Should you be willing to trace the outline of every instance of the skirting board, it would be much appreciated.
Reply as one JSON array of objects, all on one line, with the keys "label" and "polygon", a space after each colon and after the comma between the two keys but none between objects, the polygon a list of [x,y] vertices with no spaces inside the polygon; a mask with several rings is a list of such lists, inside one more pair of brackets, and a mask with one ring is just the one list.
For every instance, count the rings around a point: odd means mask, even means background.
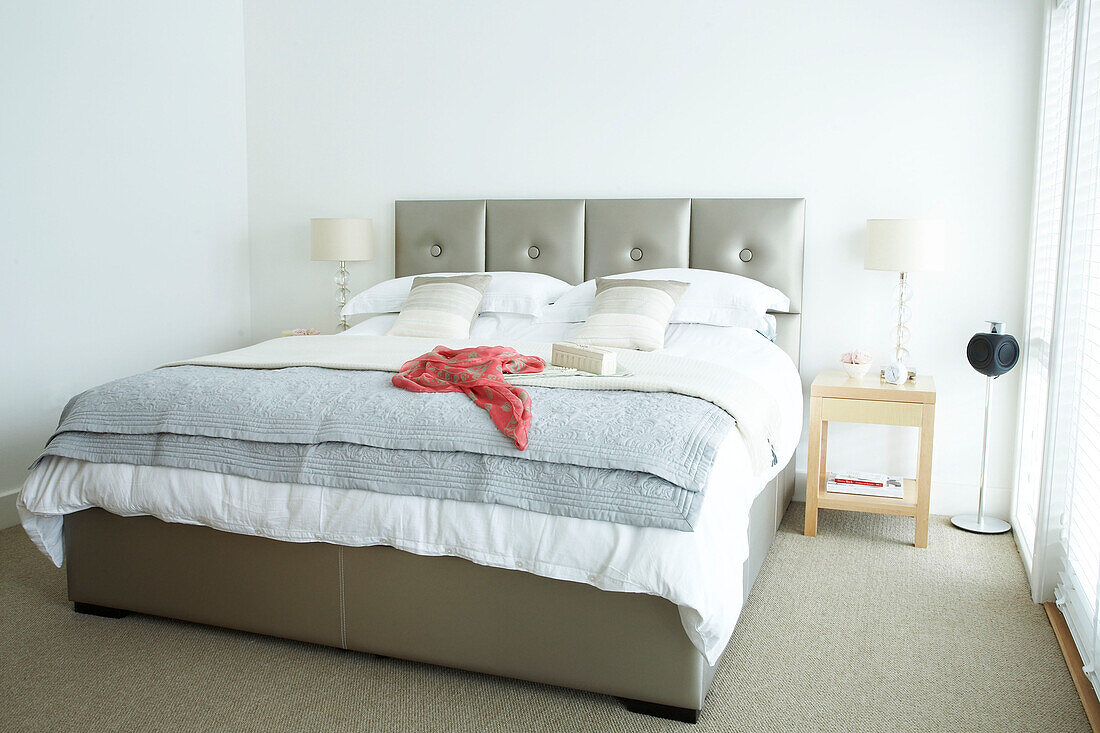
[{"label": "skirting board", "polygon": [[1051,601],[1043,604],[1056,637],[1058,641],[1078,693],[1093,731],[1100,731],[1100,702],[1090,681],[1083,670],[1083,662],[1067,623],[1057,605]]},{"label": "skirting board", "polygon": [[16,500],[19,493],[19,489],[13,489],[0,494],[0,529],[4,529],[18,525],[20,523],[18,513],[16,507]]},{"label": "skirting board", "polygon": [[[963,513],[976,513],[978,492],[977,485],[932,481],[930,514],[952,516]],[[1011,513],[1011,489],[1003,487],[995,487],[987,486],[985,493],[987,515],[1008,520]],[[806,475],[804,470],[797,470],[794,501],[805,502]]]}]

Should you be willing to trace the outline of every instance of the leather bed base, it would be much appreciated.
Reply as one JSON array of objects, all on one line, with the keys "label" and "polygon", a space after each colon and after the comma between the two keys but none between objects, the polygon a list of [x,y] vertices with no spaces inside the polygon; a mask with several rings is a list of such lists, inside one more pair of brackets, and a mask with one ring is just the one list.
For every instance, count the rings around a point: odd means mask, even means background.
[{"label": "leather bed base", "polygon": [[[524,572],[481,566],[461,558],[420,556],[387,547],[344,547],[322,543],[292,543],[161,521],[151,517],[120,517],[95,508],[66,516],[64,526],[69,597],[80,611],[110,615],[114,609],[136,612],[623,697],[631,710],[694,722],[715,673],[685,635],[676,605],[654,595],[602,591],[586,584],[550,579]],[[746,597],[790,498],[790,467],[755,500],[750,517],[750,558],[745,564]]]}]

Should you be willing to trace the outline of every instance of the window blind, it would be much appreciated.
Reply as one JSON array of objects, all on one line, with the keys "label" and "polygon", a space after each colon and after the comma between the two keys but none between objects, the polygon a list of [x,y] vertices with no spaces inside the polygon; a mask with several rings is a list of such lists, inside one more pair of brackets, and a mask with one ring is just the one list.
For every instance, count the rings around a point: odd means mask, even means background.
[{"label": "window blind", "polygon": [[1095,688],[1100,689],[1097,665],[1100,661],[1100,443],[1100,0],[1080,0],[1075,61],[1070,106],[1068,151],[1062,217],[1066,230],[1062,232],[1063,263],[1057,277],[1059,299],[1064,310],[1061,329],[1054,339],[1057,358],[1056,392],[1049,396],[1058,403],[1053,422],[1047,425],[1047,441],[1053,441],[1047,466],[1049,490],[1063,493],[1066,510],[1061,522],[1062,569],[1055,594],[1085,663],[1085,670]]},{"label": "window blind", "polygon": [[1077,0],[1068,0],[1053,10],[1048,27],[1041,105],[1036,188],[1027,320],[1028,324],[1022,382],[1025,395],[1021,417],[1015,515],[1015,527],[1025,547],[1032,547],[1035,542],[1044,454],[1057,278],[1062,227],[1070,112],[1076,37]]}]

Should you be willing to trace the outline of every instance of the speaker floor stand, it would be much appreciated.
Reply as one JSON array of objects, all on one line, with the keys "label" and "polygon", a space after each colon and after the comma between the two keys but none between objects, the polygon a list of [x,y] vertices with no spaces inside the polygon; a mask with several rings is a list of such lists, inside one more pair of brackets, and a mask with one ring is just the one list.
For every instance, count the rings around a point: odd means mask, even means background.
[{"label": "speaker floor stand", "polygon": [[980,517],[977,515],[957,515],[951,518],[952,524],[961,529],[971,532],[983,534],[998,534],[1006,532],[1011,529],[1011,525],[1003,520],[991,517]]},{"label": "speaker floor stand", "polygon": [[966,531],[983,534],[999,534],[1011,530],[1011,525],[1003,520],[985,516],[984,507],[984,494],[991,406],[991,389],[993,377],[987,376],[985,399],[985,418],[983,434],[982,454],[979,481],[979,500],[978,511],[977,515],[963,514],[954,516],[950,519],[953,525]]}]

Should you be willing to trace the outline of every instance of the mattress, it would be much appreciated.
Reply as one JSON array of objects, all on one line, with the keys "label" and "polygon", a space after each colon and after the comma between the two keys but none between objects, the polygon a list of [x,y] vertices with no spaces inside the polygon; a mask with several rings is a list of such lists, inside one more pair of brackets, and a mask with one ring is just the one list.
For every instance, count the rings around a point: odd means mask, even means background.
[{"label": "mattress", "polygon": [[[668,352],[725,363],[733,361],[774,395],[780,407],[780,427],[774,443],[779,464],[755,474],[744,440],[734,431],[720,446],[709,479],[707,494],[693,533],[550,515],[499,505],[266,481],[189,469],[85,462],[63,457],[47,457],[27,480],[19,504],[25,527],[36,544],[59,565],[63,557],[61,537],[62,515],[97,505],[122,516],[151,515],[161,519],[294,542],[322,541],[350,546],[387,545],[418,554],[459,556],[483,565],[521,570],[552,578],[582,582],[605,590],[654,594],[678,604],[686,634],[712,664],[717,660],[735,626],[742,602],[742,565],[748,554],[748,513],[753,499],[792,455],[802,425],[800,381],[791,359],[759,334],[745,329],[682,325],[669,337]],[[516,333],[522,324],[512,323],[507,337],[518,341],[543,340],[548,334]],[[498,343],[506,335],[498,331],[485,340]]]}]

